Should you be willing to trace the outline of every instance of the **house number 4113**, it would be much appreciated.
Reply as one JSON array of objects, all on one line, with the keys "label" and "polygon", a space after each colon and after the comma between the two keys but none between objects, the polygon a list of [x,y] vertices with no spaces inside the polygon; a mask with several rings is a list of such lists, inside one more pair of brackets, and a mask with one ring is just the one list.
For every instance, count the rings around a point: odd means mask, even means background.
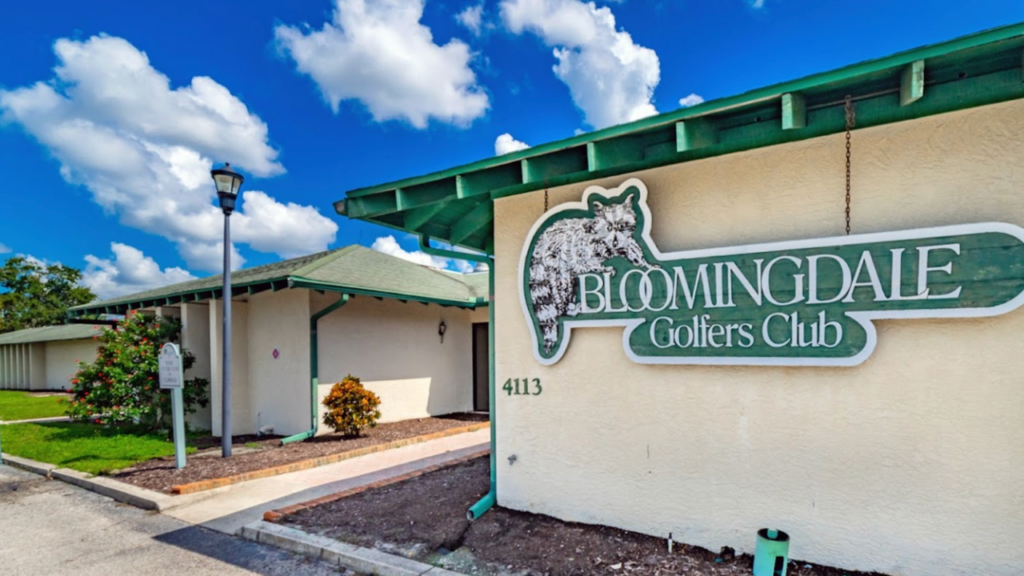
[{"label": "house number 4113", "polygon": [[514,395],[540,395],[543,390],[540,378],[516,378],[514,379],[510,378],[504,384],[502,388],[509,396]]}]

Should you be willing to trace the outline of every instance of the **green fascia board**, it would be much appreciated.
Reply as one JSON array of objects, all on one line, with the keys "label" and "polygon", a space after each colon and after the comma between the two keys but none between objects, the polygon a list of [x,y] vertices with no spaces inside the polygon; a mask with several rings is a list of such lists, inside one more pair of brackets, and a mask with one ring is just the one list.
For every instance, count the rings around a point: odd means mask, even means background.
[{"label": "green fascia board", "polygon": [[[213,289],[205,288],[170,293],[165,296],[141,298],[137,299],[129,298],[101,302],[77,306],[69,309],[66,316],[73,318],[96,313],[122,313],[133,310],[186,303],[207,299],[217,299],[222,298],[222,288]],[[254,294],[271,289],[276,282],[287,281],[288,276],[246,283],[232,283],[232,295]]]},{"label": "green fascia board", "polygon": [[90,339],[97,333],[93,326],[86,324],[66,324],[64,325],[50,326],[31,328],[0,334],[0,345],[9,345],[28,344],[55,341],[81,340]]},{"label": "green fascia board", "polygon": [[412,301],[428,304],[433,304],[472,309],[481,306],[486,306],[487,302],[477,298],[466,301],[442,299],[417,295],[383,292],[368,289],[337,284],[320,282],[292,276],[289,280],[291,288],[302,288],[320,291],[328,291],[354,295],[363,295],[370,296],[380,299],[395,299],[403,302]]},{"label": "green fascia board", "polygon": [[346,193],[346,198],[335,202],[334,207],[339,214],[346,214],[345,200],[352,198],[360,198],[446,179],[485,169],[533,158],[598,141],[660,126],[666,126],[685,119],[702,116],[752,104],[781,98],[783,94],[803,91],[845,81],[854,81],[859,77],[902,67],[919,61],[1022,36],[1024,32],[1024,23],[1017,23],[872,60],[743,93],[738,95],[705,102],[698,105],[603,129],[562,140],[424,175],[352,190]]}]

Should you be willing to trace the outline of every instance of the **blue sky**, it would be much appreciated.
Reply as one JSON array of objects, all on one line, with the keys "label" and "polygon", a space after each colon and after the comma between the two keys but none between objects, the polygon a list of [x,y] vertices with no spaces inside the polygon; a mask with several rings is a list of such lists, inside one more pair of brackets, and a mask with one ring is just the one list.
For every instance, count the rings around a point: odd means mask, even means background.
[{"label": "blue sky", "polygon": [[359,243],[425,263],[456,266],[415,253],[415,242],[391,231],[336,216],[330,205],[347,190],[437,170],[495,155],[497,144],[538,144],[680,106],[680,100],[695,95],[708,100],[979,31],[1024,20],[1024,3],[1018,0],[954,1],[691,0],[685,1],[626,0],[585,3],[578,0],[312,0],[290,2],[255,1],[51,3],[5,2],[0,12],[0,170],[4,202],[0,220],[0,258],[18,253],[86,269],[86,281],[104,298],[218,271],[221,227],[207,170],[213,162],[232,161],[247,177],[240,215],[235,215],[237,261],[252,266],[311,251]]}]

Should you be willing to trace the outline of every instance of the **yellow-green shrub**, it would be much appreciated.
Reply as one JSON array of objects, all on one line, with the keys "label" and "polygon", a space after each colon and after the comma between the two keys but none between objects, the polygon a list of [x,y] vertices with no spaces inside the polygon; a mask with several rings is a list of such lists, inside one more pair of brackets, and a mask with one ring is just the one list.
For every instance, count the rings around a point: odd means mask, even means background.
[{"label": "yellow-green shrub", "polygon": [[347,437],[357,437],[363,428],[374,427],[381,414],[379,410],[380,400],[378,396],[363,387],[359,378],[348,375],[340,382],[334,384],[330,392],[321,403],[328,409],[323,418],[323,423]]}]

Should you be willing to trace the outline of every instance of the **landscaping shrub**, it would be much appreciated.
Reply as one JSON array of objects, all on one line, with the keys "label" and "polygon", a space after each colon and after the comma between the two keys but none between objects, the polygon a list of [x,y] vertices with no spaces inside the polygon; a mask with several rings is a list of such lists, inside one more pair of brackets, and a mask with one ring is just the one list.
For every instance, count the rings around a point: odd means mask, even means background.
[{"label": "landscaping shrub", "polygon": [[[73,398],[67,413],[73,420],[92,421],[102,424],[122,424],[137,423],[151,430],[169,429],[171,425],[170,392],[159,389],[159,368],[158,359],[160,348],[164,343],[177,341],[181,327],[179,321],[159,318],[149,318],[139,314],[131,313],[113,329],[104,328],[93,337],[101,342],[95,361],[79,363],[79,369],[72,381]],[[201,377],[185,381],[183,391],[185,414],[194,413],[197,406],[207,407],[209,382]],[[195,363],[194,355],[182,349],[183,368],[188,369]]]},{"label": "landscaping shrub", "polygon": [[328,409],[323,418],[323,423],[347,437],[358,437],[362,429],[367,427],[374,428],[381,415],[379,410],[380,400],[378,396],[363,387],[358,378],[349,375],[340,382],[334,384],[330,392],[324,399],[322,403]]}]

